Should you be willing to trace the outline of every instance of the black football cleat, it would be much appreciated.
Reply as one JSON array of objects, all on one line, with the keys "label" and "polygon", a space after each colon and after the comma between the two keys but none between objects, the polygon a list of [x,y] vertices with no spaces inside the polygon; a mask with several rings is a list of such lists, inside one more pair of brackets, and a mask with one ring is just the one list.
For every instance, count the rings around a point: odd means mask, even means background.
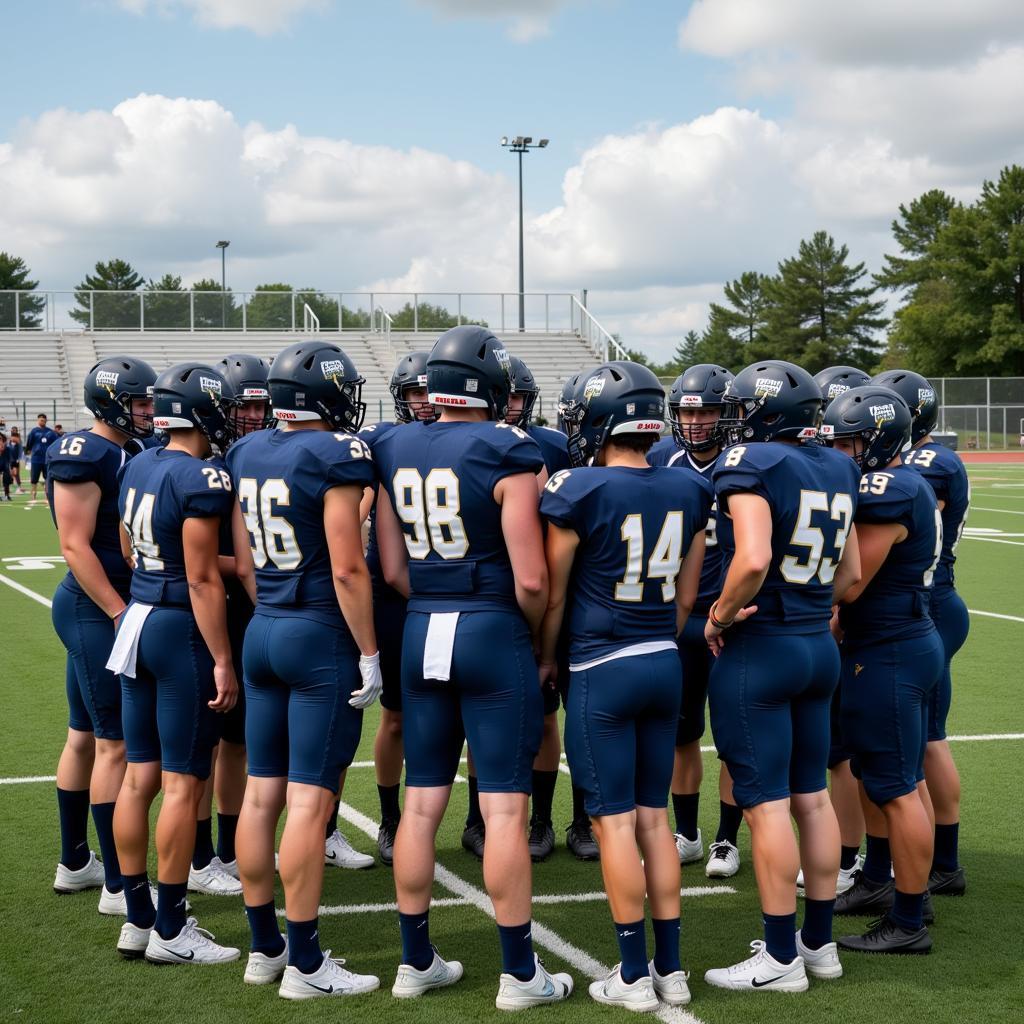
[{"label": "black football cleat", "polygon": [[463,849],[472,854],[482,861],[484,854],[485,825],[481,822],[476,824],[466,826],[463,832],[461,842]]},{"label": "black football cleat", "polygon": [[928,892],[937,896],[963,896],[966,892],[966,880],[963,866],[959,866],[953,871],[942,871],[934,868],[930,874],[928,882]]},{"label": "black football cleat", "polygon": [[861,915],[865,916],[886,914],[891,910],[894,901],[895,885],[893,880],[879,883],[869,879],[859,870],[852,887],[837,896],[834,911],[835,915]]},{"label": "black football cleat", "polygon": [[935,913],[930,892],[925,891],[922,909],[922,921],[925,926],[929,926],[935,923]]},{"label": "black football cleat", "polygon": [[386,866],[393,866],[393,848],[399,823],[398,819],[383,818],[379,827],[377,840],[380,862]]},{"label": "black football cleat", "polygon": [[862,935],[850,935],[839,938],[836,942],[840,948],[853,951],[895,955],[917,955],[928,954],[932,948],[932,939],[926,926],[916,930],[904,929],[887,915],[871,923],[868,930]]},{"label": "black football cleat", "polygon": [[550,822],[545,822],[535,817],[530,824],[528,843],[530,855],[533,862],[540,862],[546,860],[554,850],[555,842],[553,829]]},{"label": "black football cleat", "polygon": [[578,859],[584,861],[598,861],[600,857],[599,848],[594,838],[589,819],[584,817],[572,823],[567,829],[567,848]]}]

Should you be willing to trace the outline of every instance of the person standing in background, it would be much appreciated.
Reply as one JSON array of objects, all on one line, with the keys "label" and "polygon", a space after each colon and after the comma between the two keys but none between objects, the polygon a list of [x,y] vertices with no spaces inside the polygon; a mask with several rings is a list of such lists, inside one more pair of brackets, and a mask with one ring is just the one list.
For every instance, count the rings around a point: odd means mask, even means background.
[{"label": "person standing in background", "polygon": [[40,477],[45,481],[46,477],[46,455],[50,444],[57,439],[58,435],[47,426],[47,415],[42,413],[37,416],[37,426],[30,431],[26,440],[25,453],[30,455],[30,465],[32,492],[31,497],[33,501],[37,498],[38,485]]}]

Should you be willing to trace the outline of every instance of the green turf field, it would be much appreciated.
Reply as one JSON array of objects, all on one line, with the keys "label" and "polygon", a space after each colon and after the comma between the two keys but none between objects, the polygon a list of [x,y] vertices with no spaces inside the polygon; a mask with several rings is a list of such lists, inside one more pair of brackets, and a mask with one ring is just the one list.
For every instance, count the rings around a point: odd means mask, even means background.
[{"label": "green turf field", "polygon": [[[383,990],[362,999],[290,1004],[278,998],[274,987],[252,988],[241,984],[242,966],[162,968],[122,961],[113,950],[121,920],[96,914],[97,892],[59,898],[50,890],[59,849],[53,781],[31,777],[52,776],[65,733],[64,651],[52,631],[46,602],[64,570],[52,564],[58,549],[48,512],[21,499],[0,506],[0,575],[44,599],[42,603],[0,582],[0,685],[4,712],[0,764],[0,1022],[122,1021],[177,1024],[183,1021],[370,1020],[448,1022],[499,1018],[493,1006],[500,960],[479,865],[458,846],[467,791],[458,784],[439,841],[438,906],[432,913],[432,935],[444,955],[464,961],[467,977],[457,988],[407,1003],[390,998],[400,944],[396,915],[371,906],[394,901],[391,873],[381,866],[360,873],[327,869],[321,925],[322,941],[359,971],[379,974]],[[966,899],[936,899],[935,952],[927,958],[843,957],[846,975],[840,982],[814,982],[806,995],[727,993],[703,984],[703,970],[743,959],[749,941],[761,935],[747,831],[741,830],[742,871],[715,892],[700,866],[684,868],[683,885],[696,891],[683,899],[683,963],[692,973],[690,1011],[662,1011],[662,1019],[727,1024],[746,1021],[941,1022],[1024,1020],[1024,863],[1021,856],[1024,789],[1015,768],[1024,748],[1024,588],[1024,465],[971,465],[975,503],[959,553],[957,583],[972,613],[970,637],[954,665],[954,705],[949,726],[964,785],[961,849],[970,884]],[[535,906],[535,940],[549,968],[572,972],[578,991],[564,1006],[530,1011],[539,1019],[566,1021],[621,1020],[625,1011],[596,1005],[585,992],[589,976],[617,962],[616,942],[604,900],[563,898],[601,892],[600,867],[576,862],[561,844],[552,859],[534,869],[535,892],[549,898]],[[373,853],[377,802],[372,768],[360,764],[348,773],[346,834],[359,849]],[[249,936],[240,898],[191,896],[195,915],[222,941],[245,949]],[[701,822],[707,843],[717,824],[716,768],[708,753]],[[569,821],[569,778],[562,776],[556,798],[556,830]],[[368,763],[377,715],[369,713],[358,758]],[[865,920],[853,919],[849,931],[862,930]]]}]

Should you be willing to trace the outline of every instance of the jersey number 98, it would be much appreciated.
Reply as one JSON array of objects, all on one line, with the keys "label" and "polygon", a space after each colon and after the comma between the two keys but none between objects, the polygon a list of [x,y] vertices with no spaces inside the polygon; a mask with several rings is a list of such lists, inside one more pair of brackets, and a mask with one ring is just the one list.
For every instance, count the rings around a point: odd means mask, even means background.
[{"label": "jersey number 98", "polygon": [[460,514],[459,479],[451,468],[433,468],[425,478],[415,468],[401,468],[396,471],[393,478],[394,505],[399,519],[410,528],[404,534],[409,557],[418,560],[425,559],[432,550],[445,559],[460,559],[466,556],[469,546],[465,526]]}]

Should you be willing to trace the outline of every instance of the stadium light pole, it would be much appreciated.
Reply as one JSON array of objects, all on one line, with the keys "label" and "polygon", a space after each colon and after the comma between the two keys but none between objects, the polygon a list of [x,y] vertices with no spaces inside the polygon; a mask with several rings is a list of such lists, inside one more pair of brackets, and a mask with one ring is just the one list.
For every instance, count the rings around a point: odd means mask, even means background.
[{"label": "stadium light pole", "polygon": [[222,330],[226,328],[226,248],[230,245],[230,241],[226,240],[220,240],[216,243],[216,247],[220,249],[222,257]]},{"label": "stadium light pole", "polygon": [[519,234],[519,331],[525,331],[524,249],[523,206],[523,191],[522,160],[523,154],[532,149],[542,149],[547,147],[550,139],[542,138],[535,144],[531,136],[502,136],[501,145],[517,155],[518,159]]}]

